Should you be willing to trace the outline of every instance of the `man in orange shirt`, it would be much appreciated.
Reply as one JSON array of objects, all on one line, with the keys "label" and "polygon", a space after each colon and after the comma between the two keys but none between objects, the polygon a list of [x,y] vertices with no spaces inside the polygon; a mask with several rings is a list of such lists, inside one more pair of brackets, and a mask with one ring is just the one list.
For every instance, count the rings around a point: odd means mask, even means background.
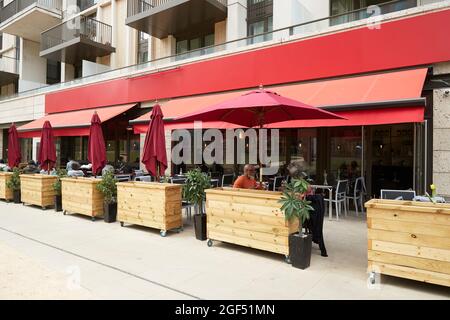
[{"label": "man in orange shirt", "polygon": [[252,165],[245,165],[244,170],[244,175],[240,176],[235,182],[233,186],[233,188],[246,189],[261,189],[259,183],[256,181],[255,176],[256,171],[254,166]]}]

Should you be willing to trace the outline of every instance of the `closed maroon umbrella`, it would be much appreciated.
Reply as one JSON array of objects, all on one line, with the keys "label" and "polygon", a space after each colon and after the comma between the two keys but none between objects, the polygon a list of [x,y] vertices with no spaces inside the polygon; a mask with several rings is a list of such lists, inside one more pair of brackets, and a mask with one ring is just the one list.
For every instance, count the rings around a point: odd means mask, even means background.
[{"label": "closed maroon umbrella", "polygon": [[94,112],[91,121],[90,131],[88,145],[88,159],[92,165],[92,171],[94,175],[99,174],[101,170],[105,167],[107,161],[106,154],[106,148],[101,125],[101,121],[97,113],[98,112]]},{"label": "closed maroon umbrella", "polygon": [[21,157],[20,144],[17,129],[15,125],[16,124],[12,124],[8,132],[8,166],[11,168],[17,167],[21,161]]},{"label": "closed maroon umbrella", "polygon": [[39,146],[38,160],[43,170],[50,171],[54,166],[56,162],[56,151],[55,144],[52,127],[49,121],[46,121],[43,126],[41,134],[40,147]]},{"label": "closed maroon umbrella", "polygon": [[165,135],[163,118],[163,114],[160,106],[158,104],[154,106],[151,114],[149,127],[146,136],[144,145],[142,161],[145,165],[147,170],[154,176],[158,177],[163,175],[168,166],[166,150]]}]

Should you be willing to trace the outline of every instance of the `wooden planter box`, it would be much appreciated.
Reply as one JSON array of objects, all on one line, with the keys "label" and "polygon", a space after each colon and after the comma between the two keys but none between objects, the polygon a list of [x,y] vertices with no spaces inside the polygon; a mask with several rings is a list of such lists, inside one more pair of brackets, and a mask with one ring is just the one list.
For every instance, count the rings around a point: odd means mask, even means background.
[{"label": "wooden planter box", "polygon": [[183,227],[182,216],[182,186],[171,184],[140,182],[125,182],[117,184],[118,192],[118,220],[122,224],[127,223],[160,229],[162,236],[165,236],[168,230],[179,229]]},{"label": "wooden planter box", "polygon": [[102,217],[104,213],[104,199],[103,194],[95,188],[101,181],[101,179],[85,178],[78,177],[80,178],[61,178],[62,184],[61,190],[62,192],[62,208],[64,214],[71,213],[75,213],[85,215],[91,217],[93,221],[98,217]]},{"label": "wooden planter box", "polygon": [[299,225],[298,219],[291,223],[286,221],[284,214],[280,209],[281,205],[278,201],[280,200],[282,193],[278,192],[224,188],[206,190],[207,234],[209,241],[208,245],[212,245],[211,241],[216,240],[267,251],[289,256],[289,235],[297,232]]},{"label": "wooden planter box", "polygon": [[13,199],[13,191],[8,188],[7,187],[7,183],[10,179],[12,175],[12,173],[8,172],[0,172],[0,199],[2,199],[8,201]]},{"label": "wooden planter box", "polygon": [[416,280],[450,287],[450,204],[438,204],[406,201],[384,200],[377,200],[366,202],[368,231],[368,270],[371,274],[371,281],[376,274],[383,274]]},{"label": "wooden planter box", "polygon": [[52,176],[39,174],[20,174],[21,188],[21,201],[25,204],[27,204],[39,206],[45,209],[50,206],[53,207],[55,203],[55,198],[56,193],[53,187],[53,185],[57,178],[56,176]]}]

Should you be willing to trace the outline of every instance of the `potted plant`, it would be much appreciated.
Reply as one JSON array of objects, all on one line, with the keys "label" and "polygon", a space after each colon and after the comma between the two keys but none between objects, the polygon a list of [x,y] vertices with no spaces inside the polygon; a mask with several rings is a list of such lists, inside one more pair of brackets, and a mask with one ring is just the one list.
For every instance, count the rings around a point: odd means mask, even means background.
[{"label": "potted plant", "polygon": [[20,190],[21,190],[20,180],[20,176],[21,172],[18,168],[13,168],[13,173],[10,179],[7,183],[7,188],[9,188],[13,193],[13,195],[14,203],[19,204],[21,203],[21,194]]},{"label": "potted plant", "polygon": [[56,180],[53,184],[53,188],[56,194],[55,195],[55,211],[57,212],[61,212],[62,210],[62,203],[61,184],[61,178],[63,178],[67,177],[67,171],[64,169],[58,169],[56,172],[57,179]]},{"label": "potted plant", "polygon": [[116,187],[117,180],[113,173],[108,171],[102,177],[102,181],[95,187],[104,195],[104,222],[111,223],[116,221],[117,213],[117,185]]},{"label": "potted plant", "polygon": [[207,240],[206,231],[206,215],[203,209],[203,203],[206,199],[206,195],[205,190],[211,187],[209,177],[202,172],[198,169],[188,171],[185,184],[183,187],[183,199],[193,204],[195,212],[194,217],[194,224],[196,239],[203,241]]},{"label": "potted plant", "polygon": [[310,216],[309,211],[315,210],[310,206],[310,202],[306,200],[306,193],[308,190],[309,186],[308,182],[303,179],[293,179],[284,189],[280,203],[282,204],[281,209],[284,213],[286,220],[290,221],[297,218],[299,222],[299,232],[289,236],[289,257],[293,267],[304,269],[308,268],[310,264],[312,244],[312,235],[303,232],[303,226],[306,220],[308,220]]}]

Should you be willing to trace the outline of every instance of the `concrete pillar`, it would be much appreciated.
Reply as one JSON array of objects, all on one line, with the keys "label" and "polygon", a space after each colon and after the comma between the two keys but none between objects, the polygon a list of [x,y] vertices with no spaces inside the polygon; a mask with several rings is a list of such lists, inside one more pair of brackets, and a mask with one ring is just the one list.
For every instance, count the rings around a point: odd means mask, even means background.
[{"label": "concrete pillar", "polygon": [[[247,37],[247,0],[228,0],[228,14],[226,26],[226,33],[227,41],[230,41]],[[238,47],[238,43],[231,46]]]},{"label": "concrete pillar", "polygon": [[[450,198],[450,114],[450,87],[441,89],[434,90],[433,97],[433,182],[437,187],[438,194],[443,195]],[[450,73],[450,62],[434,65],[434,74],[446,74]]]},{"label": "concrete pillar", "polygon": [[39,43],[28,40],[21,39],[20,61],[19,68],[19,92],[33,89],[39,87],[46,85],[47,60],[39,56],[40,52],[40,45]]},{"label": "concrete pillar", "polygon": [[165,130],[166,149],[167,155],[168,167],[165,173],[166,176],[170,176],[171,174],[171,138],[172,130]]},{"label": "concrete pillar", "polygon": [[[118,31],[117,24],[117,13],[118,15],[117,8],[117,0],[111,0],[111,17],[112,37],[112,46],[117,49],[117,29]],[[112,53],[110,62],[111,64],[111,68],[113,69],[117,68],[117,61],[116,53]]]},{"label": "concrete pillar", "polygon": [[3,130],[0,130],[0,159],[6,160],[4,161],[7,162],[7,159],[3,159],[4,149],[8,148],[7,147],[7,140],[5,143],[3,140],[3,132],[4,134]]}]

